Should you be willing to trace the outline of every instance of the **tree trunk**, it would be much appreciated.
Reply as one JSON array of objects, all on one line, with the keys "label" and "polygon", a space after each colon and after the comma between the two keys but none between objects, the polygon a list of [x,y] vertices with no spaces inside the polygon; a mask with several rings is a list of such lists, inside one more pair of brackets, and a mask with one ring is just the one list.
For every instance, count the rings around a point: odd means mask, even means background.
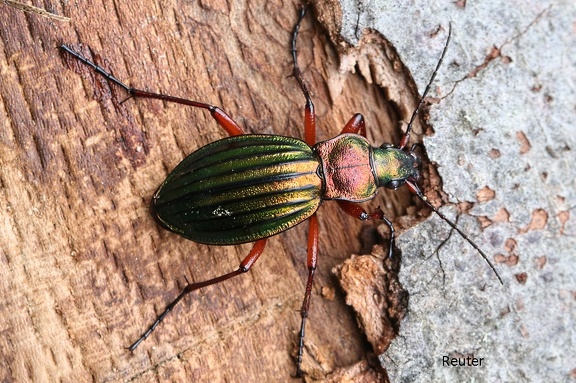
[{"label": "tree trunk", "polygon": [[[228,112],[246,132],[303,137],[304,98],[291,74],[290,38],[297,16],[297,4],[274,1],[137,1],[90,4],[72,2],[47,11],[70,17],[70,23],[1,5],[0,52],[0,188],[1,318],[0,354],[5,362],[0,368],[1,381],[100,381],[287,382],[295,369],[294,354],[300,322],[299,311],[306,281],[306,224],[270,239],[261,259],[249,273],[192,294],[182,301],[148,339],[132,353],[125,348],[135,341],[182,288],[186,280],[200,281],[235,270],[250,249],[250,245],[218,247],[197,244],[162,229],[148,212],[151,196],[170,170],[189,153],[227,135],[204,110],[153,100],[128,99],[127,93],[57,49],[63,42],[91,59],[131,86],[214,104]],[[411,106],[390,106],[385,99],[390,96],[358,75],[339,72],[339,59],[327,35],[317,25],[318,16],[334,37],[339,11],[327,2],[306,17],[298,43],[300,64],[316,105],[319,141],[335,136],[354,112],[364,112],[371,141],[398,143],[399,131],[391,128],[413,108],[413,95],[404,95]],[[339,211],[334,203],[325,202],[320,209],[320,257],[307,329],[305,371],[320,378],[337,368],[350,366],[365,358],[367,346],[331,270],[362,247],[359,234],[364,226]],[[368,206],[388,208],[390,218],[406,213],[388,196]],[[381,77],[380,70],[366,62],[355,69],[369,76]],[[400,193],[399,205],[410,206],[410,196]]]}]

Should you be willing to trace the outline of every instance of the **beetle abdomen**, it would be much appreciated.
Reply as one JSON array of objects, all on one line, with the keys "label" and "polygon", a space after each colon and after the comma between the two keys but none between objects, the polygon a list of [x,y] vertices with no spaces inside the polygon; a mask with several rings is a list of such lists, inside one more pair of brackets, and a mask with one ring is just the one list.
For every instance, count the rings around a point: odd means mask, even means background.
[{"label": "beetle abdomen", "polygon": [[284,231],[309,218],[317,209],[321,202],[322,181],[317,174],[319,163],[317,156],[305,142],[294,138],[272,135],[242,135],[223,139],[204,146],[184,159],[170,174],[154,195],[153,206],[157,218],[169,229],[193,241],[208,244],[235,244],[255,241]]}]

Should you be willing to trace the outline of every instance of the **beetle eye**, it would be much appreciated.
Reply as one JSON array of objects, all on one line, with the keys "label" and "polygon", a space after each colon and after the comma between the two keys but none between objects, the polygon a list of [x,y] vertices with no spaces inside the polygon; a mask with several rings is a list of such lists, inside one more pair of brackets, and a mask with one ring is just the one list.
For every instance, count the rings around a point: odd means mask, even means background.
[{"label": "beetle eye", "polygon": [[396,190],[397,189],[405,184],[405,180],[393,180],[384,185],[387,188],[392,190]]},{"label": "beetle eye", "polygon": [[384,144],[380,145],[380,148],[383,149],[394,147],[394,145],[389,143],[383,143]]}]

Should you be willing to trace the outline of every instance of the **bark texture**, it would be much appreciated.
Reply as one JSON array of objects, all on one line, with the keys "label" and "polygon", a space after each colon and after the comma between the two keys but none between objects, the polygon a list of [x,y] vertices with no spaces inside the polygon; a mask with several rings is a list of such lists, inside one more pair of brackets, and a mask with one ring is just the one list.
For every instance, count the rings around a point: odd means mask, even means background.
[{"label": "bark texture", "polygon": [[[154,100],[128,100],[124,90],[109,84],[86,67],[59,52],[58,45],[64,42],[132,86],[219,105],[248,132],[303,137],[303,96],[291,75],[290,32],[297,18],[297,3],[277,1],[172,1],[139,0],[127,2],[57,3],[49,11],[71,18],[69,23],[0,4],[0,158],[0,317],[1,381],[123,382],[174,381],[215,382],[288,382],[295,369],[293,357],[300,321],[299,313],[306,277],[306,224],[270,239],[262,258],[249,273],[187,297],[133,354],[125,349],[143,332],[189,280],[201,281],[236,269],[251,245],[216,247],[199,245],[163,230],[148,213],[151,196],[170,170],[187,154],[226,135],[205,111]],[[299,60],[317,108],[319,141],[335,136],[354,112],[364,112],[371,141],[398,143],[397,120],[408,118],[415,100],[405,84],[392,83],[384,90],[374,84],[399,75],[402,69],[394,55],[379,39],[369,51],[350,51],[344,60],[339,58],[327,36],[336,34],[339,9],[324,1],[304,22],[299,43]],[[305,371],[318,379],[342,367],[355,365],[369,350],[330,269],[361,248],[361,224],[341,213],[332,202],[320,207],[320,259],[306,334],[307,349]],[[405,214],[411,198],[403,193],[371,203],[373,209],[379,204],[393,217]],[[326,23],[329,35],[318,26],[317,16]],[[390,56],[385,69],[377,61]],[[361,75],[338,70],[355,68]]]}]

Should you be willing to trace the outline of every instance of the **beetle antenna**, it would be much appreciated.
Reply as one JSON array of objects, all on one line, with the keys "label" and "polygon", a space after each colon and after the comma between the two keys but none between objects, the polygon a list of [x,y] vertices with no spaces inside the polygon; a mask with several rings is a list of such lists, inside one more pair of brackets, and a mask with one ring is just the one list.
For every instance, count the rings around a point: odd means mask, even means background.
[{"label": "beetle antenna", "polygon": [[407,129],[405,133],[402,138],[398,147],[400,149],[404,149],[408,143],[413,124],[421,108],[434,80],[439,69],[442,63],[448,47],[451,38],[452,30],[452,26],[450,22],[449,24],[448,37],[445,44],[443,51],[435,69],[420,99],[417,107],[414,111],[408,124]]},{"label": "beetle antenna", "polygon": [[429,202],[427,198],[420,190],[416,184],[410,181],[406,181],[406,184],[413,193],[423,202],[430,208],[442,219],[446,222],[474,247],[489,265],[502,285],[504,285],[503,281],[492,262],[488,258],[486,254],[482,251],[478,245],[474,242],[462,231],[457,227],[455,223],[450,220]]}]

